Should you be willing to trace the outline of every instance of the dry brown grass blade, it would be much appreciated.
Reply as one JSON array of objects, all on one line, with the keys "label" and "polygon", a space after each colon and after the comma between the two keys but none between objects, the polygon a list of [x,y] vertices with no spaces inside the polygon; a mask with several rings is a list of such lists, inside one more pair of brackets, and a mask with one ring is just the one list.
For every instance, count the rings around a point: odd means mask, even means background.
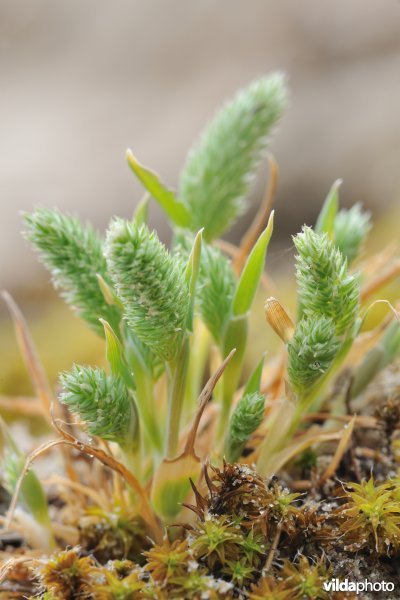
[{"label": "dry brown grass blade", "polygon": [[[340,440],[342,435],[342,430],[337,430],[329,432],[321,431],[321,428],[311,428],[307,433],[297,438],[288,446],[282,450],[275,452],[271,454],[267,463],[263,466],[262,475],[267,478],[279,472],[280,469],[288,462],[301,452],[314,445],[332,441]],[[249,457],[249,461],[253,460],[257,453],[255,452]]]},{"label": "dry brown grass blade", "polygon": [[[363,359],[370,349],[377,345],[380,339],[392,322],[394,317],[393,313],[389,312],[376,328],[360,333],[354,341],[347,358],[347,363],[349,366],[355,365]],[[398,311],[400,305],[396,305],[395,309]]]},{"label": "dry brown grass blade", "polygon": [[379,304],[385,304],[389,309],[394,316],[396,320],[400,323],[400,313],[393,305],[389,300],[383,299],[378,299],[371,303],[366,310],[364,314],[364,319],[367,315],[374,307],[375,306]]},{"label": "dry brown grass blade", "polygon": [[44,408],[42,403],[33,397],[5,396],[0,396],[0,409],[16,413],[20,413],[25,416],[46,416]]},{"label": "dry brown grass blade", "polygon": [[96,504],[101,508],[106,511],[110,510],[110,500],[104,497],[96,490],[79,482],[74,481],[56,474],[52,475],[43,481],[43,485],[54,485],[67,487],[81,495],[89,498]]},{"label": "dry brown grass blade", "polygon": [[362,303],[367,300],[380,289],[392,281],[400,275],[400,258],[392,264],[387,268],[378,274],[375,278],[370,281],[362,288],[360,298]]},{"label": "dry brown grass blade", "polygon": [[287,344],[293,337],[295,330],[295,326],[293,321],[281,303],[275,297],[270,297],[266,299],[264,306],[266,318],[267,322],[284,343]]},{"label": "dry brown grass blade", "polygon": [[37,395],[43,405],[46,417],[49,423],[51,422],[50,413],[50,409],[53,399],[53,393],[38,355],[35,345],[31,336],[26,322],[18,306],[12,297],[7,291],[3,291],[1,295],[9,310],[13,320],[15,328],[17,340],[23,357]]},{"label": "dry brown grass blade", "polygon": [[240,274],[250,252],[263,230],[271,212],[276,193],[279,171],[278,165],[273,156],[269,153],[268,157],[269,169],[269,176],[267,188],[258,211],[253,221],[242,239],[236,256],[233,262],[233,267],[237,275]]},{"label": "dry brown grass blade", "polygon": [[149,499],[145,490],[134,475],[121,463],[113,457],[102,450],[78,440],[73,436],[61,428],[55,420],[54,423],[55,426],[65,442],[69,445],[73,446],[79,451],[84,453],[89,456],[93,456],[103,464],[120,475],[133,490],[140,500],[140,513],[151,529],[156,541],[162,540],[162,534],[161,527],[150,504]]},{"label": "dry brown grass blade", "polygon": [[17,565],[28,562],[37,562],[33,557],[25,556],[20,556],[18,557],[13,557],[5,561],[4,565],[0,565],[0,584],[5,581],[8,576]]},{"label": "dry brown grass blade", "polygon": [[347,423],[351,422],[353,420],[356,427],[371,429],[374,429],[378,427],[378,422],[376,418],[372,416],[366,415],[335,415],[328,412],[321,412],[319,413],[310,413],[302,417],[302,422],[317,421],[324,421],[328,419],[342,422]]},{"label": "dry brown grass blade", "polygon": [[354,429],[356,419],[357,418],[353,417],[350,422],[346,425],[344,429],[340,440],[333,457],[330,463],[325,471],[318,481],[318,485],[320,486],[334,475],[345,452],[349,443]]},{"label": "dry brown grass blade", "polygon": [[233,349],[208,380],[201,393],[198,400],[199,405],[191,427],[188,433],[185,446],[182,453],[174,459],[164,458],[157,468],[152,479],[151,494],[152,502],[158,513],[162,515],[169,520],[177,517],[181,509],[182,503],[190,492],[190,481],[197,481],[201,473],[201,461],[194,448],[198,430],[203,413],[212,395],[214,389],[224,370],[236,351]]},{"label": "dry brown grass blade", "polygon": [[361,272],[364,280],[368,280],[376,274],[380,272],[398,256],[399,248],[398,243],[393,241],[388,244],[384,249],[368,257],[361,261],[357,261],[357,270]]},{"label": "dry brown grass blade", "polygon": [[80,452],[98,459],[102,464],[119,473],[130,487],[134,490],[140,501],[140,513],[151,529],[154,536],[157,541],[162,539],[162,534],[160,526],[151,507],[149,500],[145,491],[133,474],[114,458],[108,455],[103,451],[78,440],[63,430],[54,422],[57,429],[62,436],[62,439],[52,440],[43,444],[28,455],[23,469],[17,482],[7,515],[6,524],[6,530],[10,527],[15,511],[23,480],[35,459],[42,454],[58,445],[66,445],[74,448]]},{"label": "dry brown grass blade", "polygon": [[[209,452],[214,440],[216,425],[216,421],[219,415],[219,407],[214,403],[209,403],[205,408],[197,434],[196,439],[196,453],[203,462],[209,455]],[[184,447],[186,443],[187,437],[192,426],[191,424],[183,429],[180,438],[180,447]]]},{"label": "dry brown grass blade", "polygon": [[282,393],[282,389],[286,370],[286,365],[287,357],[286,348],[282,348],[279,354],[265,365],[263,371],[263,380],[264,378],[264,373],[268,373],[268,379],[265,384],[261,386],[261,393],[273,399],[279,398]]},{"label": "dry brown grass blade", "polygon": [[233,349],[224,360],[207,382],[200,395],[198,401],[199,407],[196,414],[191,428],[188,434],[183,454],[194,454],[194,445],[201,418],[206,407],[211,398],[214,389],[223,372],[237,350]]}]

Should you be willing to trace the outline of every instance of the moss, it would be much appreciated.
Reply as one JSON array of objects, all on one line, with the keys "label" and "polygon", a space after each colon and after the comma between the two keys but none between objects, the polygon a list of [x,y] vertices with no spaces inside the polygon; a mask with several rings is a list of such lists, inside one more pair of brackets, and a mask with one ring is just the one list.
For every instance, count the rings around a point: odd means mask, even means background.
[{"label": "moss", "polygon": [[111,560],[132,560],[140,563],[143,562],[142,554],[150,544],[146,534],[146,528],[144,522],[140,516],[125,514],[117,511],[114,513],[107,513],[103,511],[93,510],[81,520],[79,536],[79,543],[83,550],[93,555],[102,565]]}]

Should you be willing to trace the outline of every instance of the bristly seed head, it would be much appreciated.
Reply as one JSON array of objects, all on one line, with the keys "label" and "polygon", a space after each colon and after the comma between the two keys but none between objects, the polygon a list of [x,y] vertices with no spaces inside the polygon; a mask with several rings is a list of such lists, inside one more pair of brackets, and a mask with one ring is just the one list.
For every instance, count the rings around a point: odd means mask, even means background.
[{"label": "bristly seed head", "polygon": [[130,435],[133,439],[134,430],[137,425],[132,408],[132,402],[129,392],[121,378],[114,375],[106,375],[105,370],[75,365],[71,371],[60,374],[61,391],[60,401],[65,404],[86,423],[88,431],[91,435],[97,436],[107,440],[114,441],[124,444]]},{"label": "bristly seed head", "polygon": [[172,258],[154,232],[151,233],[145,225],[139,227],[121,219],[114,219],[108,231],[106,243],[106,255],[108,267],[115,285],[117,294],[124,306],[127,322],[139,339],[151,349],[161,360],[168,361],[173,360],[178,354],[187,323],[189,307],[189,294],[184,275],[184,267],[180,260]]},{"label": "bristly seed head", "polygon": [[296,259],[297,263],[297,277],[301,307],[304,315],[313,319],[317,316],[329,318],[333,321],[336,331],[336,335],[341,336],[353,325],[357,315],[359,303],[359,282],[357,276],[348,274],[347,261],[326,233],[317,235],[311,228],[305,226],[300,234],[294,237],[294,243],[298,252]]}]

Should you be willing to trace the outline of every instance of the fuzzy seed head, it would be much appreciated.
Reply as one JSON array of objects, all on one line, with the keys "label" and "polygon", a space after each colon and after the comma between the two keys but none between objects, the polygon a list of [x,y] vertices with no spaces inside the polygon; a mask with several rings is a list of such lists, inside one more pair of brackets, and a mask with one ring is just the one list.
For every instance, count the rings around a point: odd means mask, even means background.
[{"label": "fuzzy seed head", "polygon": [[204,249],[204,258],[201,264],[199,282],[200,286],[198,295],[199,299],[199,308],[204,322],[217,343],[221,343],[223,338],[223,334],[230,315],[231,305],[236,286],[236,279],[233,270],[229,261],[219,250],[207,245]]},{"label": "fuzzy seed head", "polygon": [[278,72],[270,76],[255,81],[242,91],[229,103],[224,106],[209,125],[200,139],[190,152],[180,182],[180,197],[188,208],[191,216],[190,230],[196,231],[205,226],[204,236],[206,240],[212,240],[220,236],[236,219],[243,211],[245,207],[244,199],[254,174],[269,140],[272,129],[282,115],[286,102],[286,89],[284,77]]},{"label": "fuzzy seed head", "polygon": [[118,323],[119,317],[119,311],[116,306],[111,306],[105,300],[98,281],[97,275],[101,276],[106,283],[110,283],[106,270],[106,262],[103,255],[102,240],[89,225],[84,226],[79,220],[63,214],[57,210],[52,210],[45,208],[39,208],[32,213],[25,215],[25,222],[27,226],[26,237],[39,251],[41,260],[51,274],[54,287],[60,291],[62,297],[70,304],[80,317],[86,321],[97,333],[103,334],[103,328],[99,320],[100,316],[112,324]]},{"label": "fuzzy seed head", "polygon": [[358,203],[348,210],[344,209],[337,214],[334,223],[334,230],[335,242],[344,257],[347,258],[349,264],[360,254],[366,237],[371,228],[370,213],[362,210],[361,205]]},{"label": "fuzzy seed head", "polygon": [[254,431],[258,428],[262,421],[264,416],[265,397],[258,393],[244,395],[238,403],[232,415],[229,428],[229,434],[232,440],[238,443],[246,442]]},{"label": "fuzzy seed head", "polygon": [[335,334],[335,327],[332,319],[324,317],[316,317],[314,318],[305,318],[301,319],[296,328],[295,334],[288,345],[288,371],[290,383],[292,388],[296,393],[300,394],[306,391],[329,369],[341,344]]},{"label": "fuzzy seed head", "polygon": [[170,361],[176,357],[180,349],[188,318],[189,304],[189,294],[184,275],[184,267],[179,259],[174,259],[159,240],[154,232],[151,233],[145,225],[139,226],[120,219],[115,219],[109,229],[106,242],[106,256],[109,269],[115,285],[116,292],[124,306],[126,320],[138,338],[152,350],[161,360]]},{"label": "fuzzy seed head", "polygon": [[132,403],[129,392],[121,378],[114,375],[107,375],[104,370],[95,368],[74,365],[71,371],[62,373],[60,377],[60,383],[63,388],[59,398],[61,402],[69,407],[71,411],[84,421],[90,434],[108,440],[118,442],[123,444],[134,428],[134,415],[132,409]]},{"label": "fuzzy seed head", "polygon": [[300,234],[294,237],[294,243],[298,252],[296,259],[297,263],[297,278],[299,290],[300,300],[304,315],[309,317],[322,316],[329,318],[333,321],[338,336],[343,335],[353,324],[357,316],[359,301],[359,282],[357,276],[348,274],[347,261],[326,234],[317,234],[310,228],[305,226]]}]

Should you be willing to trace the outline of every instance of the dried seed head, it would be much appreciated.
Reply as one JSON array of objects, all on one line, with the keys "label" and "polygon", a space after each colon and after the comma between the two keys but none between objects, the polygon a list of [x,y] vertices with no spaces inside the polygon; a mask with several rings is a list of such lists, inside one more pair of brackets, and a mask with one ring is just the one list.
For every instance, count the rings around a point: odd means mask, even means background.
[{"label": "dried seed head", "polygon": [[279,301],[272,297],[269,297],[265,303],[265,310],[267,322],[282,340],[287,343],[291,340],[294,334],[295,326],[287,313]]}]

